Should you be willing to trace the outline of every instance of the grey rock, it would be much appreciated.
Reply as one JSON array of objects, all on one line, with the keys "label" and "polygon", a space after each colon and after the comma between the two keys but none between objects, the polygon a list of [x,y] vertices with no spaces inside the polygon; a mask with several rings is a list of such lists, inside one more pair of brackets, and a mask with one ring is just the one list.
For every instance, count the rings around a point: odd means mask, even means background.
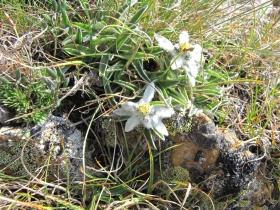
[{"label": "grey rock", "polygon": [[[63,118],[54,116],[50,116],[48,120],[40,127],[40,131],[35,134],[36,145],[40,150],[43,154],[50,157],[51,161],[59,161],[60,174],[61,172],[64,177],[68,172],[72,176],[74,176],[79,179],[83,176],[79,170],[82,165],[83,139],[82,133],[77,129],[73,126],[70,125],[72,124],[70,121]],[[57,173],[55,167],[51,167],[51,170],[55,170],[52,172]]]},{"label": "grey rock", "polygon": [[[83,142],[84,138],[81,132],[73,126],[71,122],[60,117],[50,116],[48,120],[44,124],[35,126],[30,129],[28,128],[12,127],[5,126],[0,129],[0,169],[4,169],[4,171],[11,175],[28,175],[25,168],[24,169],[23,164],[27,166],[28,171],[33,174],[41,173],[37,171],[39,167],[41,171],[48,170],[49,178],[56,178],[65,179],[69,173],[71,180],[82,180],[83,175],[80,171],[83,161]],[[23,160],[20,159],[23,150]]]}]

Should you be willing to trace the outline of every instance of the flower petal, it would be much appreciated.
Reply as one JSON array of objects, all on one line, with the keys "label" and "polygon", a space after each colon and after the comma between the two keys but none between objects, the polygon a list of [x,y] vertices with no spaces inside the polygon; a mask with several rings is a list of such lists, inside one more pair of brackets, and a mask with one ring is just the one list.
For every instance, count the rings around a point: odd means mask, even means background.
[{"label": "flower petal", "polygon": [[172,70],[175,70],[181,67],[182,67],[183,63],[183,56],[181,56],[175,60],[173,60],[177,57],[176,56],[172,58],[174,59],[171,61],[172,65],[171,66]]},{"label": "flower petal", "polygon": [[135,103],[129,101],[127,102],[126,102],[121,105],[123,109],[129,113],[130,113],[131,116],[136,110],[135,109],[135,107],[139,106],[137,105],[139,104]]},{"label": "flower petal", "polygon": [[154,124],[153,128],[154,126],[154,130],[155,129],[162,134],[166,136],[168,136],[168,132],[164,124],[160,121],[156,124]]},{"label": "flower petal", "polygon": [[141,123],[142,121],[143,126],[149,129],[151,129],[153,126],[152,120],[154,120],[148,115],[146,116],[141,118]]},{"label": "flower petal", "polygon": [[138,115],[134,115],[128,119],[125,125],[125,132],[128,132],[132,130],[137,126],[140,124],[139,116]]},{"label": "flower petal", "polygon": [[185,60],[183,66],[182,66],[188,74],[189,75],[190,75],[195,78],[196,78],[196,77],[198,74],[198,64],[193,60]]},{"label": "flower petal", "polygon": [[144,103],[150,103],[152,100],[154,96],[155,92],[155,87],[153,82],[149,84],[144,93],[142,99]]},{"label": "flower petal", "polygon": [[173,44],[166,38],[160,35],[156,34],[155,35],[155,39],[157,40],[159,47],[163,49],[168,52],[173,54],[175,52],[175,48]]},{"label": "flower petal", "polygon": [[128,112],[122,108],[120,108],[115,110],[114,109],[113,113],[120,116],[131,116],[131,114],[132,113]]},{"label": "flower petal", "polygon": [[165,118],[169,118],[170,117],[175,113],[173,109],[172,108],[162,107],[156,107],[155,110],[156,115],[155,113],[155,115],[161,119]]},{"label": "flower petal", "polygon": [[189,43],[189,35],[187,31],[182,31],[179,36],[179,44],[182,45],[185,43]]},{"label": "flower petal", "polygon": [[202,52],[202,48],[199,44],[195,44],[194,47],[194,49],[191,53],[190,51],[191,59],[192,59],[196,61],[198,63],[202,62],[200,61],[203,60]]},{"label": "flower petal", "polygon": [[189,73],[191,72],[186,72],[188,76],[190,82],[193,88],[195,85],[195,81],[196,83],[195,77],[194,77]]}]

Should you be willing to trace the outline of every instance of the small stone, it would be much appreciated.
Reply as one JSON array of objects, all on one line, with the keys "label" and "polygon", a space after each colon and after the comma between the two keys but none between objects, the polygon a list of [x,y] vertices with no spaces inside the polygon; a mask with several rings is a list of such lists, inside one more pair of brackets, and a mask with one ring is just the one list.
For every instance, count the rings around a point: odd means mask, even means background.
[{"label": "small stone", "polygon": [[10,114],[6,108],[2,106],[0,106],[0,122],[1,124],[5,124],[5,121],[9,119],[10,118]]}]

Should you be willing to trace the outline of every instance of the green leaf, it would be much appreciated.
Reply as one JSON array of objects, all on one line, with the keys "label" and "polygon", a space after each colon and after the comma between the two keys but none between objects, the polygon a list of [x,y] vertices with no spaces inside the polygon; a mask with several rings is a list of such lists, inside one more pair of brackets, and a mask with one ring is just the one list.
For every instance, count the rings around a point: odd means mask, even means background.
[{"label": "green leaf", "polygon": [[73,24],[71,25],[77,28],[83,29],[84,31],[89,32],[90,32],[91,26],[88,24],[86,24],[78,22],[74,22],[70,24]]},{"label": "green leaf", "polygon": [[155,55],[155,54],[159,54],[160,53],[163,51],[159,46],[155,46],[151,47],[148,47],[144,48],[144,51],[147,53],[151,53]]},{"label": "green leaf", "polygon": [[112,98],[109,96],[113,94],[113,92],[110,86],[110,81],[107,77],[108,73],[106,71],[108,68],[109,57],[108,55],[104,55],[101,57],[99,69],[102,75],[102,77],[104,88],[106,94],[109,95],[108,101],[112,106],[116,106],[117,104],[117,103],[114,98]]},{"label": "green leaf", "polygon": [[115,83],[125,88],[127,88],[133,91],[135,91],[139,88],[137,86],[129,82],[127,82],[120,80],[114,80],[113,83]]},{"label": "green leaf", "polygon": [[101,57],[99,69],[101,72],[103,76],[103,77],[107,74],[105,73],[108,67],[109,57],[108,55],[104,55]]},{"label": "green leaf", "polygon": [[156,83],[157,85],[156,86],[160,89],[162,94],[164,97],[164,98],[168,98],[169,96],[165,88],[163,86],[162,87],[160,83]]},{"label": "green leaf", "polygon": [[56,1],[57,0],[53,0],[52,2],[53,10],[56,12],[60,11],[58,9],[58,5]]},{"label": "green leaf", "polygon": [[68,66],[65,66],[61,68],[61,72],[64,74],[67,72],[70,67],[70,65],[66,65]]},{"label": "green leaf", "polygon": [[140,9],[131,19],[129,22],[129,23],[134,24],[138,23],[138,22],[142,17],[144,15],[148,8],[148,5],[146,5]]},{"label": "green leaf", "polygon": [[57,78],[57,73],[53,70],[49,68],[46,68],[46,71],[49,76],[54,80],[58,79]]},{"label": "green leaf", "polygon": [[[135,59],[150,59],[156,57],[152,54],[148,54],[140,52],[136,52],[134,58]],[[127,59],[131,58],[132,52],[128,53],[121,54],[123,55],[121,56]]]},{"label": "green leaf", "polygon": [[157,150],[157,148],[154,141],[152,134],[150,129],[145,128],[144,131],[144,135],[148,141],[150,145],[150,146],[153,150]]},{"label": "green leaf", "polygon": [[16,80],[19,81],[20,81],[22,73],[20,69],[18,69],[16,73]]},{"label": "green leaf", "polygon": [[119,61],[112,66],[108,67],[108,69],[106,71],[108,74],[112,72],[120,72],[121,71],[122,73],[124,66],[124,62],[123,61]]},{"label": "green leaf", "polygon": [[72,55],[80,55],[91,54],[91,49],[88,47],[82,45],[76,44],[69,44],[65,46],[64,47],[63,49],[68,53]]},{"label": "green leaf", "polygon": [[[124,34],[120,36],[119,36],[117,40],[117,49],[118,51],[121,50],[121,49],[125,43],[128,39],[129,35],[128,34]],[[129,50],[128,48],[127,50]]]},{"label": "green leaf", "polygon": [[103,37],[99,37],[94,40],[93,43],[94,46],[97,45],[105,44],[109,45],[107,44],[112,43],[116,41],[116,37],[112,36],[101,36]]},{"label": "green leaf", "polygon": [[63,27],[64,28],[68,28],[70,25],[69,19],[67,14],[65,8],[61,8],[62,19]]},{"label": "green leaf", "polygon": [[145,70],[143,68],[143,64],[142,60],[134,60],[133,59],[132,64],[137,72],[138,74],[141,78],[142,79],[150,83],[151,82],[150,79],[145,72]]},{"label": "green leaf", "polygon": [[207,89],[203,88],[205,89],[197,89],[193,92],[196,94],[201,94],[214,97],[220,97],[221,95],[221,94],[218,90],[212,89]]},{"label": "green leaf", "polygon": [[166,88],[172,87],[178,84],[180,82],[177,80],[162,80],[164,81],[159,81],[156,83],[160,83],[160,84],[163,89],[168,89]]},{"label": "green leaf", "polygon": [[64,82],[65,78],[65,77],[60,68],[59,67],[55,70],[57,70],[57,74],[60,79],[61,82]]},{"label": "green leaf", "polygon": [[136,3],[137,3],[137,0],[130,0],[129,3],[124,4],[119,10],[115,16],[116,19],[120,19],[121,15],[122,17],[124,13],[131,7]]},{"label": "green leaf", "polygon": [[70,78],[68,76],[64,81],[63,86],[64,88],[68,87],[70,80]]},{"label": "green leaf", "polygon": [[80,28],[78,28],[77,33],[75,36],[75,43],[78,44],[82,44],[83,38],[82,32]]},{"label": "green leaf", "polygon": [[162,140],[166,140],[165,139],[164,135],[157,130],[155,129],[153,129],[154,133]]},{"label": "green leaf", "polygon": [[1,77],[1,82],[5,84],[10,84],[10,82],[7,78],[3,77]]},{"label": "green leaf", "polygon": [[66,38],[62,41],[62,45],[65,46],[65,45],[73,43],[74,38],[75,40],[76,35],[70,35],[72,36],[67,36],[67,38]]},{"label": "green leaf", "polygon": [[47,14],[42,14],[42,16],[43,16],[45,21],[49,22],[53,22],[52,21],[51,17]]},{"label": "green leaf", "polygon": [[107,24],[103,21],[99,22],[97,22],[94,26],[94,30],[95,28],[98,32],[99,31],[105,27],[106,25]]},{"label": "green leaf", "polygon": [[188,98],[185,98],[180,89],[176,88],[177,89],[170,89],[172,88],[168,89],[168,95],[172,97],[173,98],[172,102],[176,102],[185,106],[188,106],[189,105],[189,101]]},{"label": "green leaf", "polygon": [[189,97],[185,87],[181,88],[180,87],[180,92],[182,95],[183,97],[184,95],[185,100],[189,101]]},{"label": "green leaf", "polygon": [[208,69],[208,71],[207,71],[209,74],[210,75],[217,78],[221,79],[223,81],[227,81],[227,78],[224,73],[217,71],[213,71],[215,70]]},{"label": "green leaf", "polygon": [[43,78],[47,86],[51,89],[56,88],[56,84],[51,80],[48,78]]},{"label": "green leaf", "polygon": [[[61,0],[57,1],[57,10],[55,11],[59,12],[61,9],[62,8],[61,1],[59,1]],[[57,0],[53,0],[55,1]]]}]

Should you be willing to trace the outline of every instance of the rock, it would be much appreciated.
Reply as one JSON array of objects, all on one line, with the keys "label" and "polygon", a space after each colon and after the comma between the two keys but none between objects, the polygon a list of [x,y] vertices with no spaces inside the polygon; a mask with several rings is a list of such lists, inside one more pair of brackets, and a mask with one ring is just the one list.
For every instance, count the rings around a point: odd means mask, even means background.
[{"label": "rock", "polygon": [[[219,171],[215,173],[217,175],[205,183],[204,188],[205,191],[211,191],[212,196],[215,198],[219,198],[224,197],[224,199],[228,199],[227,195],[231,198],[238,197],[240,193],[249,188],[248,184],[255,178],[256,172],[258,165],[258,161],[256,161],[256,156],[247,150],[243,151],[244,150],[239,150],[235,148],[231,148],[225,152],[220,154],[218,162],[219,166]],[[210,175],[214,175],[213,171]]]},{"label": "rock", "polygon": [[0,123],[3,125],[8,124],[4,122],[9,119],[10,119],[10,113],[6,107],[1,105],[0,106]]},{"label": "rock", "polygon": [[[74,127],[71,127],[71,122],[60,117],[51,116],[43,125],[38,125],[30,129],[26,128],[10,127],[5,126],[0,129],[0,168],[4,170],[7,174],[16,176],[23,175],[28,175],[23,165],[26,165],[28,171],[33,174],[42,173],[47,169],[49,175],[48,177],[50,180],[59,178],[64,179],[69,174],[71,179],[82,180],[82,174],[79,169],[82,165],[83,143],[83,137],[81,132]],[[23,160],[20,159],[21,153],[23,154]],[[40,167],[40,171],[36,170]]]},{"label": "rock", "polygon": [[[56,174],[60,174],[64,177],[66,177],[66,174],[69,173],[73,179],[75,177],[79,179],[82,177],[82,173],[80,172],[80,168],[82,165],[83,143],[84,139],[81,132],[74,127],[71,126],[72,123],[70,121],[63,118],[54,116],[50,116],[47,122],[45,123],[37,129],[34,135],[36,142],[36,147],[43,153],[45,157],[48,157],[51,165],[49,169],[52,173]],[[33,132],[34,134],[34,127]]]},{"label": "rock", "polygon": [[220,149],[224,149],[225,147],[229,147],[235,144],[235,141],[231,139],[226,139],[223,133],[219,129],[219,132],[214,124],[209,118],[202,114],[201,114],[192,119],[192,129],[188,132],[184,132],[178,133],[174,136],[169,135],[169,140],[179,145],[179,146],[173,148],[171,157],[173,165],[178,166],[178,165],[183,166],[190,170],[191,175],[193,178],[198,176],[200,174],[206,174],[217,168],[216,164],[218,158],[220,154]]},{"label": "rock", "polygon": [[[169,119],[163,121],[165,124],[170,134],[164,142],[156,143],[161,145],[161,151],[165,150],[160,159],[155,158],[155,162],[161,162],[162,168],[162,174],[173,174],[174,179],[181,182],[189,182],[193,185],[199,184],[203,191],[215,199],[224,198],[224,200],[235,198],[237,200],[245,191],[249,189],[249,184],[255,179],[257,170],[259,166],[259,157],[251,152],[246,144],[238,139],[232,132],[226,129],[217,128],[210,118],[203,114],[199,114],[191,119],[186,116],[176,115]],[[119,141],[124,147],[129,146],[128,151],[134,151],[136,155],[141,153],[148,148],[140,127],[130,132],[126,133],[126,140],[120,135]],[[163,181],[168,182],[173,178],[166,178],[166,176],[160,176],[160,169],[158,165],[155,165],[155,175],[158,179],[163,178]],[[143,166],[139,170],[140,174],[150,170],[147,166]],[[182,169],[179,174],[185,174],[179,177],[186,177],[178,180],[176,169]],[[248,199],[241,204],[244,206],[249,205],[251,201]],[[106,138],[113,138],[109,133],[111,132],[108,128]],[[143,160],[150,158],[142,154]],[[186,170],[190,173],[180,173]],[[158,150],[153,153],[157,154]],[[159,184],[159,188],[163,187]],[[138,143],[143,141],[143,144]]]}]

